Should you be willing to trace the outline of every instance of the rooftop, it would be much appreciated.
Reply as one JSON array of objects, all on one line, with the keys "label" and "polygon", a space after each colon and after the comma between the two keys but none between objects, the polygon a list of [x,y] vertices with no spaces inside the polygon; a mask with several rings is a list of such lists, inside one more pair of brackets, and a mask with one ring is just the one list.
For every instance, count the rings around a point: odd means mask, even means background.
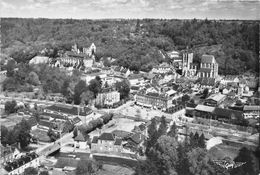
[{"label": "rooftop", "polygon": [[260,106],[256,106],[256,105],[253,106],[245,105],[243,109],[245,111],[260,111]]},{"label": "rooftop", "polygon": [[218,102],[219,101],[220,101],[227,96],[219,93],[218,94],[214,94],[210,95],[207,99],[210,99]]},{"label": "rooftop", "polygon": [[8,163],[7,164],[4,168],[6,171],[10,172],[22,166],[23,165],[28,163],[29,162],[30,162],[38,157],[39,157],[35,152],[31,152],[33,153],[30,153],[26,155],[21,157],[22,158],[17,159],[12,162]]},{"label": "rooftop", "polygon": [[205,106],[207,105],[200,105],[200,104],[196,106],[195,109],[195,110],[199,111],[212,113],[215,109],[215,107]]},{"label": "rooftop", "polygon": [[92,143],[98,143],[98,136],[94,136],[92,140]]},{"label": "rooftop", "polygon": [[121,145],[122,141],[122,139],[119,139],[117,138],[114,144],[115,145]]},{"label": "rooftop", "polygon": [[100,137],[99,136],[99,140],[113,141],[115,140],[115,139],[112,133],[102,133]]},{"label": "rooftop", "polygon": [[211,63],[211,64],[215,62],[215,57],[212,55],[205,55],[207,54],[203,55],[202,54],[201,63]]},{"label": "rooftop", "polygon": [[232,119],[239,119],[243,118],[243,113],[244,112],[235,110],[220,108],[215,108],[214,113],[216,115],[224,117],[229,119],[233,117],[235,117]]}]

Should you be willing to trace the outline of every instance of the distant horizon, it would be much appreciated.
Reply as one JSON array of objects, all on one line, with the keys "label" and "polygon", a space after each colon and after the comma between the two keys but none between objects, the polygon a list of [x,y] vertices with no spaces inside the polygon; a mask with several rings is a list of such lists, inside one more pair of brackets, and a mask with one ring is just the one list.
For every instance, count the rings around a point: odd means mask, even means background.
[{"label": "distant horizon", "polygon": [[91,19],[95,20],[104,19],[178,19],[182,20],[187,19],[200,19],[221,20],[260,20],[260,0],[162,0],[88,0],[11,0],[0,0],[0,18],[36,18],[59,19]]},{"label": "distant horizon", "polygon": [[0,19],[42,19],[59,20],[66,20],[70,19],[75,20],[144,20],[148,19],[157,20],[199,20],[222,21],[260,21],[260,19],[226,19],[223,18],[223,19],[204,18],[56,18],[38,17],[0,17]]}]

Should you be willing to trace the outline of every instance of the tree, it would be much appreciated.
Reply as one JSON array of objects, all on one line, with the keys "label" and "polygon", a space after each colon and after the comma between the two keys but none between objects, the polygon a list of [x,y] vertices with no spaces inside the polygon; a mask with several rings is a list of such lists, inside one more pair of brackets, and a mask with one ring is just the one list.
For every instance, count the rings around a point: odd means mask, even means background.
[{"label": "tree", "polygon": [[206,98],[207,97],[209,93],[209,89],[207,88],[206,87],[203,91],[203,98]]},{"label": "tree", "polygon": [[94,93],[91,91],[88,90],[84,92],[80,95],[81,101],[81,103],[84,104],[88,105],[94,98]]},{"label": "tree", "polygon": [[154,161],[156,162],[156,165],[160,173],[158,174],[166,174],[164,175],[173,174],[175,171],[175,167],[176,169],[178,159],[177,152],[177,142],[174,138],[164,135],[158,139],[156,146],[155,144],[156,157]]},{"label": "tree", "polygon": [[13,101],[6,101],[5,104],[5,112],[8,114],[15,113],[17,110],[16,106],[17,108],[17,104],[15,100],[11,100]]},{"label": "tree", "polygon": [[183,96],[182,97],[182,102],[186,102],[190,100],[190,96],[186,94]]},{"label": "tree", "polygon": [[36,86],[40,84],[39,78],[37,74],[36,73],[32,71],[32,73],[31,71],[26,79],[27,82],[31,84]]},{"label": "tree", "polygon": [[47,134],[51,140],[51,142],[52,142],[56,141],[59,137],[59,134],[54,132],[50,127],[47,133]]},{"label": "tree", "polygon": [[177,140],[178,135],[178,131],[175,121],[171,126],[170,130],[167,135],[176,139]]},{"label": "tree", "polygon": [[120,99],[124,99],[128,97],[129,96],[130,88],[129,82],[128,82],[125,80],[124,80],[120,82],[116,82],[115,86],[117,91],[120,93]]},{"label": "tree", "polygon": [[14,130],[15,136],[13,137],[16,137],[17,141],[18,142],[19,142],[22,149],[26,148],[30,143],[31,137],[30,130],[31,132],[31,127],[29,123],[24,119],[22,119],[22,121],[15,126],[13,130]]},{"label": "tree", "polygon": [[158,138],[157,123],[155,118],[154,117],[151,121],[151,123],[148,128],[148,137],[146,145],[146,156],[150,156],[147,154],[149,154],[150,148],[152,148],[155,144],[156,143]]},{"label": "tree", "polygon": [[205,139],[204,133],[202,133],[199,138],[198,141],[198,147],[202,148],[206,148]]},{"label": "tree", "polygon": [[167,130],[167,127],[166,118],[167,117],[163,116],[162,115],[161,120],[158,131],[158,137],[159,137],[166,134]]},{"label": "tree", "polygon": [[101,84],[99,80],[95,79],[94,79],[90,81],[88,87],[88,89],[94,93],[94,97],[98,96],[97,95],[101,90]]},{"label": "tree", "polygon": [[8,129],[3,125],[1,125],[1,143],[2,145],[6,145],[6,143],[7,139],[6,141],[8,133]]},{"label": "tree", "polygon": [[78,82],[78,85],[77,83],[74,89],[74,103],[76,104],[80,104],[81,100],[80,97],[83,92],[87,90],[87,87],[85,81],[82,80]]},{"label": "tree", "polygon": [[239,152],[238,156],[233,160],[236,162],[245,162],[247,163],[237,168],[233,169],[232,170],[230,173],[232,175],[257,175],[259,171],[259,166],[257,160],[252,151],[248,149],[245,147],[244,147],[240,149]]},{"label": "tree", "polygon": [[73,131],[73,138],[77,137],[78,135],[78,128],[76,126]]},{"label": "tree", "polygon": [[200,148],[196,148],[194,149],[188,153],[188,158],[190,166],[189,169],[190,172],[195,175],[214,175],[214,169],[211,165],[210,163],[211,159],[210,158],[207,154],[207,151],[204,149]]},{"label": "tree", "polygon": [[41,171],[39,175],[49,175],[49,172],[47,171]]},{"label": "tree", "polygon": [[7,77],[13,77],[14,74],[15,62],[14,60],[9,60],[7,63],[6,67],[7,73]]},{"label": "tree", "polygon": [[80,161],[79,162],[76,169],[76,175],[92,175],[96,173],[101,167],[101,165],[100,165],[96,162],[92,160],[84,159],[83,159]]},{"label": "tree", "polygon": [[176,167],[176,169],[179,175],[191,175],[191,174],[188,167],[189,167],[189,163],[188,156],[189,146],[188,148],[187,142],[183,142],[185,143],[180,143],[178,147],[177,148],[178,161]]},{"label": "tree", "polygon": [[32,167],[29,167],[24,170],[24,174],[29,175],[38,175],[38,170],[37,169]]}]

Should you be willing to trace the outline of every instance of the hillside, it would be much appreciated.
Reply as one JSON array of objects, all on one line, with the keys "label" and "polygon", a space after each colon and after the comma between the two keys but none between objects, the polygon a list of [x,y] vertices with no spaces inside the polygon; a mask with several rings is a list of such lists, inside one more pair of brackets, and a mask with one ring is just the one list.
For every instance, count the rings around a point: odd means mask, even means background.
[{"label": "hillside", "polygon": [[225,21],[193,20],[160,20],[155,19],[133,20],[84,20],[62,19],[30,19],[8,18],[2,18],[1,23],[2,29],[2,51],[8,55],[19,59],[19,61],[28,60],[36,53],[44,48],[56,48],[65,50],[69,50],[72,44],[77,43],[81,47],[88,47],[93,41],[97,47],[97,57],[107,56],[111,56],[117,59],[117,64],[135,70],[139,70],[148,71],[155,65],[165,60],[158,51],[161,50],[167,51],[174,50],[180,50],[188,48],[194,50],[195,54],[195,60],[199,61],[201,54],[206,53],[210,53],[216,56],[216,58],[220,65],[220,73],[238,73],[247,70],[257,70],[256,63],[257,53],[259,53],[259,32],[258,25],[253,21]]}]

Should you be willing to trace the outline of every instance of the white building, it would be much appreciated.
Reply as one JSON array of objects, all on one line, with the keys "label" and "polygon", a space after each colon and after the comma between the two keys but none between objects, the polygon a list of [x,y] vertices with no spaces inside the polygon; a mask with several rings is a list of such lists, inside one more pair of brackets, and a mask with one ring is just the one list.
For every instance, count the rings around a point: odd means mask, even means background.
[{"label": "white building", "polygon": [[119,102],[120,100],[120,94],[119,92],[114,90],[110,88],[106,89],[105,89],[97,95],[95,102],[98,105],[102,105],[100,106],[107,105],[112,106],[114,104]]}]

